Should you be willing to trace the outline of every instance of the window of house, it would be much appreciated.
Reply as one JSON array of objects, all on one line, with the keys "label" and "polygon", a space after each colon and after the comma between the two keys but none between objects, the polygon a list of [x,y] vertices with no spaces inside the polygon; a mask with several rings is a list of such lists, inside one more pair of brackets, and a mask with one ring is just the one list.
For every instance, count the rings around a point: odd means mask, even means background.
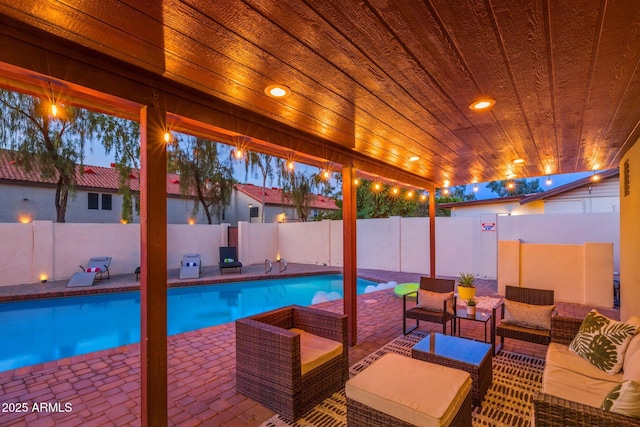
[{"label": "window of house", "polygon": [[93,209],[97,210],[98,208],[98,194],[96,193],[88,193],[88,209]]},{"label": "window of house", "polygon": [[102,210],[112,210],[112,195],[110,194],[102,194]]}]

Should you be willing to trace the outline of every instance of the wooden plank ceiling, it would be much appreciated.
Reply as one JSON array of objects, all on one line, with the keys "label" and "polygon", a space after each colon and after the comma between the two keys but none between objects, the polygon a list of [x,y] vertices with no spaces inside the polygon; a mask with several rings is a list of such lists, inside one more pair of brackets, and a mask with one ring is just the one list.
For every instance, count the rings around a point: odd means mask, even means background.
[{"label": "wooden plank ceiling", "polygon": [[[0,0],[0,16],[92,51],[101,58],[111,58],[188,87],[204,95],[220,99],[328,142],[326,159],[332,160],[331,147],[375,160],[442,186],[446,181],[457,184],[506,178],[509,173],[524,177],[615,167],[623,152],[640,137],[640,8],[636,1],[624,0],[476,0],[462,1],[440,0],[109,0],[93,1],[71,0]],[[264,87],[276,83],[290,87],[291,95],[279,101],[265,95]],[[468,105],[484,96],[497,100],[489,111],[472,111]],[[522,165],[512,163],[517,158],[525,159]]]}]

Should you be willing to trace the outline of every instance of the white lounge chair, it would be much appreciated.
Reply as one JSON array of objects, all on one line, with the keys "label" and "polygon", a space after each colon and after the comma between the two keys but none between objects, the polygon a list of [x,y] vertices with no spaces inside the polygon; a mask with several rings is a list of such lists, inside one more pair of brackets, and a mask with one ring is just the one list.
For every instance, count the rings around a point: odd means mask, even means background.
[{"label": "white lounge chair", "polygon": [[181,266],[179,278],[182,279],[186,279],[199,278],[201,271],[201,259],[200,254],[185,254],[181,262]]},{"label": "white lounge chair", "polygon": [[68,283],[66,287],[85,287],[92,286],[95,281],[101,281],[103,278],[110,279],[109,265],[112,259],[111,257],[93,257],[87,263],[86,267],[80,266],[83,271],[74,273]]}]

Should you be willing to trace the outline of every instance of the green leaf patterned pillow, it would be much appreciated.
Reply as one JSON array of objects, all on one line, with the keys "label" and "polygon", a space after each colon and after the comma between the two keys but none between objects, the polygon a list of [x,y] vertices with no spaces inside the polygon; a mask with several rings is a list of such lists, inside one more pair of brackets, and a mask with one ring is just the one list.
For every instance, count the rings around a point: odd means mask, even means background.
[{"label": "green leaf patterned pillow", "polygon": [[601,314],[594,309],[589,312],[581,325],[578,333],[574,338],[569,346],[570,350],[582,357],[598,368],[610,374],[617,374],[623,366],[624,356],[629,343],[637,331],[637,326],[613,320]]},{"label": "green leaf patterned pillow", "polygon": [[605,398],[601,405],[601,409],[612,412],[637,418],[640,418],[640,381],[632,380],[625,380],[614,387]]}]

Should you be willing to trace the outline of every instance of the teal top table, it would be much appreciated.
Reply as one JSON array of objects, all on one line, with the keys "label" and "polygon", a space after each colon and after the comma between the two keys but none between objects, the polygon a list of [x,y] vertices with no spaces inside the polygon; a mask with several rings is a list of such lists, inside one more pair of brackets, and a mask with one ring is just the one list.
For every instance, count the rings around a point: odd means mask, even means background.
[{"label": "teal top table", "polygon": [[432,333],[412,347],[412,358],[467,371],[472,377],[472,398],[473,404],[479,406],[492,382],[492,360],[493,352],[492,345],[469,339],[435,333]]}]

